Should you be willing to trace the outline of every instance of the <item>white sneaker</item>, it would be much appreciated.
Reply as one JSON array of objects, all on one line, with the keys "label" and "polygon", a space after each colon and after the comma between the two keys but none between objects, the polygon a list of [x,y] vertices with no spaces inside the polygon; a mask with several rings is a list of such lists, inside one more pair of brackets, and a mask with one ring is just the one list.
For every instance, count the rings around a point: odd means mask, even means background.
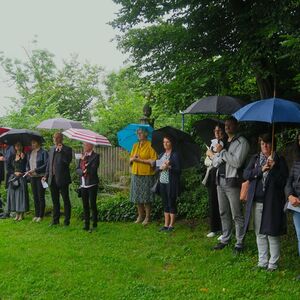
[{"label": "white sneaker", "polygon": [[42,220],[41,216],[40,218],[39,216],[36,220],[37,223],[41,222]]},{"label": "white sneaker", "polygon": [[221,235],[216,239],[219,241],[221,241],[223,237],[223,235]]},{"label": "white sneaker", "polygon": [[36,222],[38,218],[36,217],[35,216],[32,220],[32,222]]},{"label": "white sneaker", "polygon": [[206,235],[208,236],[206,237],[211,238],[216,236],[216,233],[215,232],[211,232]]}]

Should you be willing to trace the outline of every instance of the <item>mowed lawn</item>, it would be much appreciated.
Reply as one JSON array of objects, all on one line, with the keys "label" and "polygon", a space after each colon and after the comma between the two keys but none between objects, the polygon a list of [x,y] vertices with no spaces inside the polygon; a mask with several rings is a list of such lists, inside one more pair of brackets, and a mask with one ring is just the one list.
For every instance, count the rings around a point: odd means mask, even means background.
[{"label": "mowed lawn", "polygon": [[235,257],[232,252],[232,245],[219,252],[210,250],[217,240],[206,238],[207,228],[205,222],[195,227],[183,222],[176,226],[176,231],[170,234],[158,232],[159,224],[154,223],[147,227],[131,223],[100,223],[96,232],[88,233],[83,231],[81,222],[73,219],[70,227],[48,228],[50,218],[46,218],[41,224],[31,223],[28,215],[25,221],[17,223],[10,219],[0,220],[0,299],[7,299],[300,299],[300,282],[293,279],[300,271],[293,228],[290,228],[290,235],[283,239],[281,264],[279,271],[272,273],[255,269],[257,259],[254,237],[252,232],[247,239],[247,248],[244,254]]}]

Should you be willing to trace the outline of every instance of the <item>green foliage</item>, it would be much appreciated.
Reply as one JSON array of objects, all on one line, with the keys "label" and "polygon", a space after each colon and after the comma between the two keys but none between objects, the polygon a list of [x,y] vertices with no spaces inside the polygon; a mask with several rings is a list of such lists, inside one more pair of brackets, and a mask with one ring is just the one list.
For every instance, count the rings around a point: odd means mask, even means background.
[{"label": "green foliage", "polygon": [[77,56],[71,57],[70,61],[63,61],[62,67],[58,68],[54,61],[54,55],[47,50],[35,49],[30,52],[26,51],[27,57],[27,61],[21,61],[17,59],[6,58],[3,54],[0,57],[1,66],[6,74],[10,84],[15,86],[18,93],[17,97],[12,99],[14,103],[9,114],[5,117],[1,119],[2,124],[8,126],[15,128],[34,128],[43,120],[60,116],[81,121],[89,126],[91,122],[91,109],[94,103],[103,98],[100,90],[101,78],[103,70],[99,67],[88,63],[82,64],[78,62]]},{"label": "green foliage", "polygon": [[[143,74],[147,75],[155,86],[156,95],[155,102],[171,112],[177,112],[183,109],[196,100],[206,95],[221,94],[236,96],[248,100],[252,99],[272,97],[275,89],[278,97],[293,99],[298,99],[295,90],[295,83],[300,65],[299,60],[290,56],[288,47],[282,42],[298,48],[297,41],[299,37],[300,13],[300,6],[299,1],[288,0],[284,1],[265,0],[261,1],[211,1],[207,0],[195,1],[141,1],[113,0],[121,6],[118,15],[112,23],[112,27],[120,29],[122,33],[119,37],[119,45],[125,52],[129,52],[135,67]],[[288,42],[286,36],[293,37]]]},{"label": "green foliage", "polygon": [[207,217],[208,209],[208,205],[207,190],[201,183],[202,179],[202,175],[199,169],[192,169],[184,170],[182,176],[182,185],[183,191],[178,200],[178,214],[181,218],[188,219],[202,219]]},{"label": "green foliage", "polygon": [[104,83],[106,88],[107,99],[100,101],[96,104],[94,113],[95,119],[94,127],[102,134],[108,137],[111,142],[116,145],[117,141],[116,133],[125,126],[130,123],[140,123],[140,119],[143,114],[143,107],[146,102],[146,98],[148,87],[131,68],[122,70],[118,73],[112,73],[107,76]]}]

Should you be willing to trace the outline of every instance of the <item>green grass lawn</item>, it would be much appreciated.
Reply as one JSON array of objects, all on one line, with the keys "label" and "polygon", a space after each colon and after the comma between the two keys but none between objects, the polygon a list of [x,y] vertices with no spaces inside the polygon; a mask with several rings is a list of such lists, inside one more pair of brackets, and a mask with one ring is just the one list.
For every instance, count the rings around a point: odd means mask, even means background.
[{"label": "green grass lawn", "polygon": [[70,227],[48,228],[50,219],[46,218],[42,224],[31,223],[30,215],[23,222],[17,223],[10,219],[0,220],[0,299],[7,299],[243,299],[300,299],[300,283],[293,279],[300,271],[293,228],[289,229],[291,234],[283,239],[281,264],[279,271],[272,273],[254,270],[257,260],[253,233],[248,235],[246,252],[238,257],[233,255],[231,246],[217,252],[211,250],[217,239],[206,239],[207,225],[190,226],[185,223],[178,224],[175,232],[170,234],[158,232],[159,224],[155,223],[145,228],[140,225],[129,223],[100,223],[96,232],[90,233],[82,231],[82,224],[74,218]]}]

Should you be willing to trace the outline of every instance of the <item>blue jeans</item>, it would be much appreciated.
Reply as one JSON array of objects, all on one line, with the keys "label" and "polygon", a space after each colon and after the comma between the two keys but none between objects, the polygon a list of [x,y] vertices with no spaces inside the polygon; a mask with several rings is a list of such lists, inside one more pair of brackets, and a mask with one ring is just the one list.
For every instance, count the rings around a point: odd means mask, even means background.
[{"label": "blue jeans", "polygon": [[293,218],[294,224],[296,231],[298,242],[298,247],[299,255],[300,257],[300,213],[294,211],[293,214]]}]

